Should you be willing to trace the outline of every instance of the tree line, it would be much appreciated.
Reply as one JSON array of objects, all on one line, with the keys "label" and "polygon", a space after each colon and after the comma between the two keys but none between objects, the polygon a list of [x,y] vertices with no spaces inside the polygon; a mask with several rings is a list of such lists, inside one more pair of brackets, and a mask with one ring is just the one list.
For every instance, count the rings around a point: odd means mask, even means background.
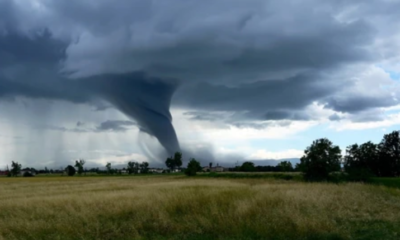
[{"label": "tree line", "polygon": [[[312,181],[320,181],[329,180],[332,173],[345,171],[348,180],[362,181],[366,181],[371,177],[400,177],[400,131],[394,131],[385,135],[379,144],[375,144],[370,141],[360,145],[354,144],[347,147],[344,157],[340,148],[332,143],[329,139],[323,138],[313,141],[311,145],[306,148],[299,162],[294,168],[291,162],[287,161],[280,162],[277,166],[255,166],[253,162],[248,161],[237,167],[230,169],[232,171],[255,172],[269,171],[272,172],[287,172],[298,171],[302,172],[305,180]],[[116,174],[126,171],[128,174],[149,173],[149,162],[144,162],[140,163],[131,160],[123,170],[113,169],[110,162],[105,165],[106,170],[102,171],[98,169],[90,169],[96,173]],[[182,163],[182,152],[177,152],[172,156],[167,158],[165,163],[171,173],[177,169],[181,169]],[[74,166],[70,165],[65,168],[65,172],[69,175],[82,174],[86,172],[84,169],[85,160],[81,159],[76,161]],[[192,157],[184,171],[185,175],[192,176],[202,170],[201,163]],[[9,176],[17,176],[21,171],[21,164],[13,161],[11,165],[11,170],[7,170]]]},{"label": "tree line", "polygon": [[92,172],[100,174],[107,174],[111,175],[116,174],[121,174],[125,172],[129,174],[135,174],[142,173],[144,174],[149,173],[149,162],[142,162],[142,163],[131,161],[128,162],[126,167],[119,169],[112,168],[110,161],[105,166],[105,170],[101,170],[98,168],[93,168],[89,169],[83,168],[86,162],[83,158],[78,160],[76,160],[74,165],[69,165],[65,168],[61,170],[56,170],[50,169],[50,170],[46,167],[41,170],[37,170],[34,168],[28,168],[22,169],[22,165],[17,162],[12,161],[11,165],[11,169],[7,168],[6,172],[8,177],[15,177],[21,175],[21,172],[24,171],[23,176],[26,177],[31,177],[38,173],[41,174],[48,174],[59,173],[63,174],[65,173],[69,176],[73,176],[76,174],[82,175],[88,172]]},{"label": "tree line", "polygon": [[380,143],[375,144],[370,141],[360,145],[356,144],[352,144],[346,148],[345,154],[343,157],[341,149],[326,138],[316,139],[310,146],[305,149],[304,154],[299,163],[294,168],[289,161],[280,162],[277,166],[255,166],[253,162],[248,161],[237,167],[230,169],[231,171],[252,172],[294,172],[292,171],[302,172],[305,180],[312,181],[320,181],[329,180],[333,172],[344,172],[346,179],[357,181],[366,181],[372,177],[400,177],[400,142],[399,131],[395,131],[384,135]]},{"label": "tree line", "polygon": [[399,131],[395,131],[385,135],[379,144],[375,144],[370,141],[360,145],[356,144],[351,145],[346,148],[345,156],[342,157],[340,148],[325,138],[316,140],[306,149],[304,155],[301,159],[298,167],[304,174],[305,180],[327,180],[332,172],[340,171],[343,165],[343,169],[347,174],[349,180],[366,181],[372,176],[379,177],[400,177],[400,140]]},{"label": "tree line", "polygon": [[229,171],[238,172],[292,172],[300,170],[298,169],[293,167],[292,163],[288,161],[283,161],[279,163],[275,166],[255,166],[254,162],[249,161],[245,161],[241,166],[237,166],[233,168],[230,168]]},{"label": "tree line", "polygon": [[[110,175],[126,173],[131,174],[138,174],[140,173],[145,174],[149,173],[149,163],[147,162],[143,162],[141,163],[133,161],[128,161],[127,166],[121,169],[117,169],[113,168],[111,163],[107,162],[105,166],[105,170],[101,170],[98,168],[92,168],[89,172],[94,172],[100,174],[106,174]],[[79,159],[81,160],[76,161],[75,166],[69,165],[65,170],[68,176],[73,176],[77,173],[81,175],[84,171],[83,172],[83,167],[85,163],[84,159]]]}]

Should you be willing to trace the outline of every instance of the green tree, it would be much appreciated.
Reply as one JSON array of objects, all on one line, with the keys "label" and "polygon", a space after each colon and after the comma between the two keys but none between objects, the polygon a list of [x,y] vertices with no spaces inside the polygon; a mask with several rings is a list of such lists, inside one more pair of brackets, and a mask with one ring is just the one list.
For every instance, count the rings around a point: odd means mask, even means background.
[{"label": "green tree", "polygon": [[179,167],[178,168],[182,166],[182,153],[180,152],[176,152],[174,156],[174,161],[175,167]]},{"label": "green tree", "polygon": [[185,174],[188,176],[194,176],[198,173],[197,172],[202,170],[202,169],[199,162],[196,159],[192,158],[189,162],[185,171]]},{"label": "green tree", "polygon": [[127,170],[129,174],[131,174],[135,173],[136,163],[137,162],[129,161],[127,166]]},{"label": "green tree", "polygon": [[296,163],[294,170],[294,171],[301,172],[302,171],[301,164],[300,163]]},{"label": "green tree", "polygon": [[379,154],[378,145],[371,142],[368,142],[361,145],[355,144],[348,146],[346,150],[346,154],[344,158],[344,170],[348,173],[350,180],[366,181],[373,175],[380,176],[379,167]]},{"label": "green tree", "polygon": [[107,172],[108,174],[112,174],[113,173],[111,165],[112,164],[108,162],[106,165]]},{"label": "green tree", "polygon": [[11,171],[10,171],[12,176],[18,176],[16,175],[20,174],[22,166],[17,162],[12,161],[11,167]]},{"label": "green tree", "polygon": [[7,164],[7,171],[6,169],[7,175],[7,177],[11,177],[12,175],[11,170],[10,172],[9,167]]},{"label": "green tree", "polygon": [[248,162],[245,162],[241,165],[240,170],[240,171],[247,172],[251,172],[255,171],[255,167],[253,162],[246,161]]},{"label": "green tree", "polygon": [[149,169],[149,163],[147,162],[142,162],[140,165],[140,172],[143,173],[148,173]]},{"label": "green tree", "polygon": [[281,162],[276,166],[280,167],[281,171],[286,172],[290,172],[294,170],[292,165],[291,162],[287,161],[283,161]]},{"label": "green tree", "polygon": [[306,148],[304,152],[304,156],[299,160],[301,161],[300,166],[301,169],[304,174],[304,178],[309,181],[319,181],[328,180],[329,174],[332,172],[340,170],[341,152],[340,148],[338,146],[334,146],[331,141],[325,138],[313,141],[312,145]]},{"label": "green tree", "polygon": [[68,176],[74,176],[76,172],[76,170],[73,166],[69,165],[65,168],[65,170]]},{"label": "green tree", "polygon": [[81,175],[83,172],[83,167],[85,163],[85,160],[81,159],[80,159],[75,162],[75,166],[78,170],[78,174]]},{"label": "green tree", "polygon": [[393,131],[392,133],[384,135],[383,139],[379,145],[379,176],[386,177],[391,177],[400,176],[400,140],[399,131]]},{"label": "green tree", "polygon": [[178,152],[176,152],[173,158],[167,158],[166,162],[165,163],[166,165],[171,171],[177,168],[182,166],[182,153]]},{"label": "green tree", "polygon": [[166,162],[165,163],[168,168],[172,171],[174,167],[174,160],[171,156],[171,158],[167,158]]}]

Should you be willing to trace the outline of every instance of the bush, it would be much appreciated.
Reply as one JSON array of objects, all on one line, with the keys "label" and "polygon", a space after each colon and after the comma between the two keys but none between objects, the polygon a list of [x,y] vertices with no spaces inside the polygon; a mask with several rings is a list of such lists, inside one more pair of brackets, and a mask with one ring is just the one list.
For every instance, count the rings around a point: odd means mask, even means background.
[{"label": "bush", "polygon": [[197,172],[202,170],[202,169],[199,162],[193,158],[192,158],[190,162],[188,163],[187,168],[185,171],[185,174],[188,176],[194,176],[198,173]]},{"label": "bush", "polygon": [[255,171],[255,167],[253,162],[252,162],[246,161],[248,162],[244,162],[240,168],[240,171],[247,172],[253,172]]},{"label": "bush", "polygon": [[274,177],[278,179],[286,180],[290,181],[288,180],[293,180],[294,177],[292,175],[284,174],[275,174],[275,175]]},{"label": "bush", "polygon": [[76,170],[73,166],[69,165],[68,165],[65,170],[68,176],[74,176],[76,172]]},{"label": "bush", "polygon": [[336,183],[340,183],[344,182],[348,180],[348,175],[344,174],[346,173],[340,172],[333,172],[329,174],[327,180],[329,182]]},{"label": "bush", "polygon": [[365,182],[369,182],[374,175],[369,169],[365,168],[361,168],[357,169],[353,169],[348,171],[347,179],[348,181]]},{"label": "bush", "polygon": [[23,177],[34,177],[34,175],[32,173],[28,172],[24,172]]}]

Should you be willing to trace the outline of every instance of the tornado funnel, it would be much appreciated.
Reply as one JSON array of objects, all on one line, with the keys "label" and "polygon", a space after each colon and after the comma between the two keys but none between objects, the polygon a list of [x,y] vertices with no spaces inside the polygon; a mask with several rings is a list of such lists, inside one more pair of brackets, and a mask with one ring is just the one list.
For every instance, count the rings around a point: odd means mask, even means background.
[{"label": "tornado funnel", "polygon": [[172,96],[178,85],[176,81],[167,81],[155,78],[151,78],[142,73],[131,73],[122,75],[111,75],[101,76],[101,92],[107,100],[122,112],[134,120],[139,124],[140,130],[149,134],[157,138],[160,143],[171,156],[175,151],[180,151],[180,147],[172,122],[172,118],[169,110]]}]

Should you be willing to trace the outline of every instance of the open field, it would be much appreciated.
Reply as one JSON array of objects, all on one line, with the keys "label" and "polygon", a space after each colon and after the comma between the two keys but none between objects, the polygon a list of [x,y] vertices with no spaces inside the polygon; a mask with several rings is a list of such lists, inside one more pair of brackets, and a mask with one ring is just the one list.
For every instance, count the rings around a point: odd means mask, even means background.
[{"label": "open field", "polygon": [[344,184],[308,183],[267,178],[259,179],[239,179],[174,176],[157,175],[137,177],[45,177],[23,178],[0,178],[0,239],[389,239],[400,239],[400,189],[382,186],[352,183]]}]

